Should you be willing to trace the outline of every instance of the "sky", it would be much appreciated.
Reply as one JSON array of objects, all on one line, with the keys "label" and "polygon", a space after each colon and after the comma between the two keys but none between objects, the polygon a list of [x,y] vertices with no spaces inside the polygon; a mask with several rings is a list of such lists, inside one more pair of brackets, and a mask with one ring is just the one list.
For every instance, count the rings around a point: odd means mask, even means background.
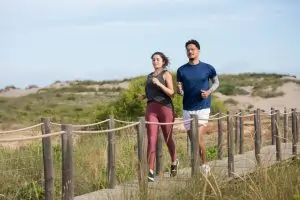
[{"label": "sky", "polygon": [[83,80],[88,79],[99,80],[122,79],[150,73],[153,69],[150,57],[155,51],[162,51],[170,58],[171,64],[168,69],[174,71],[179,67],[187,62],[185,47],[185,42],[190,39],[197,39],[201,45],[200,60],[214,66],[218,74],[250,72],[270,72],[290,74],[300,76],[300,27],[299,23],[300,15],[300,1],[296,0],[207,0],[107,0],[8,0],[0,0],[0,88],[11,84],[23,88],[31,84],[46,86],[57,80],[65,81],[78,79]]}]

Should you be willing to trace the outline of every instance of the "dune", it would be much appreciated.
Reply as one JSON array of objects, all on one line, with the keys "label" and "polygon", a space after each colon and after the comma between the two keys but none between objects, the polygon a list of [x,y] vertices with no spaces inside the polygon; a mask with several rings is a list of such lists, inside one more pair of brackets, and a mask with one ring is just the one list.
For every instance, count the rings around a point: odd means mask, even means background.
[{"label": "dune", "polygon": [[[252,105],[253,109],[258,108],[268,111],[273,107],[279,110],[282,112],[284,111],[284,107],[289,108],[300,108],[300,100],[299,102],[300,94],[300,86],[297,84],[292,82],[288,82],[277,88],[277,92],[281,91],[285,93],[283,96],[274,97],[270,98],[254,97],[250,95],[243,95],[227,96],[220,93],[216,93],[216,96],[221,99],[220,100],[224,101],[230,98],[231,98],[238,102],[238,104],[231,107],[241,108],[245,108],[249,106],[250,105]],[[252,89],[249,87],[246,88],[242,88],[252,93]]]},{"label": "dune", "polygon": [[6,91],[4,91],[0,93],[0,97],[13,97],[18,98],[16,97],[26,96],[32,94],[37,93],[40,88],[32,88],[30,89],[10,89]]}]

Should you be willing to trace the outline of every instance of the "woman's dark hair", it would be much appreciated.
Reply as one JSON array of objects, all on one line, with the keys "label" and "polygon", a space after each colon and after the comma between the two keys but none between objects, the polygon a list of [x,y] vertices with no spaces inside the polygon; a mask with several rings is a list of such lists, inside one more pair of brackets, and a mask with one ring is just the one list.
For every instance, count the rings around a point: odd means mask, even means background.
[{"label": "woman's dark hair", "polygon": [[164,63],[163,66],[163,68],[166,68],[170,63],[169,59],[164,53],[160,52],[156,52],[152,54],[151,58],[152,60],[155,55],[159,55],[162,59]]},{"label": "woman's dark hair", "polygon": [[186,49],[188,45],[192,44],[195,45],[200,51],[200,45],[198,41],[193,39],[192,39],[188,41],[187,41],[185,45]]}]

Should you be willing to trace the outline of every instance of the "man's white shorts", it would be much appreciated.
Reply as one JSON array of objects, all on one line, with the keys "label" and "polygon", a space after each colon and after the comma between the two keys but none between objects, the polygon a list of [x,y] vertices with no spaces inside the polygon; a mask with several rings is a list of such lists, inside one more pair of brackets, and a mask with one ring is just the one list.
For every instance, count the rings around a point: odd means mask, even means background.
[{"label": "man's white shorts", "polygon": [[[195,111],[191,111],[183,110],[183,120],[187,120],[190,119],[190,115],[192,114],[196,114],[198,117],[198,124],[199,126],[203,125],[201,126],[206,126],[208,122],[210,114],[210,108],[206,108],[206,109],[197,110]],[[184,122],[184,126],[186,130],[190,130],[190,121],[186,122]]]}]

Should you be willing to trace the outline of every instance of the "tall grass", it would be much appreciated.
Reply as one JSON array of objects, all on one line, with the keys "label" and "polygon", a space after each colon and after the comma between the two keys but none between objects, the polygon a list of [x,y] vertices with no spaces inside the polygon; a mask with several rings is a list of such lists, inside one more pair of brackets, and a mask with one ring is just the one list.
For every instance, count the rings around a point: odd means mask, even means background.
[{"label": "tall grass", "polygon": [[[28,143],[10,144],[14,148],[0,147],[0,171],[1,175],[0,184],[0,199],[19,199],[34,200],[43,199],[44,192],[43,165],[43,159],[41,142],[39,140]],[[79,135],[73,134],[73,147],[74,187],[76,196],[106,188],[108,187],[107,168],[107,134],[89,134]],[[133,128],[116,132],[115,148],[116,147],[116,173],[117,185],[137,178],[137,146],[136,130]],[[52,152],[54,169],[55,187],[55,199],[60,199],[61,193],[61,167],[62,159],[61,152],[60,137],[53,137],[52,142],[53,148]],[[186,134],[175,134],[175,138],[177,153],[177,157],[180,159],[181,167],[185,167],[189,166],[189,160],[187,156],[186,141]],[[168,172],[170,167],[170,157],[165,143],[163,143],[163,168],[164,172]],[[216,147],[209,147],[207,153],[210,160],[216,158]]]},{"label": "tall grass", "polygon": [[268,168],[264,167],[259,168],[256,172],[247,175],[243,177],[239,177],[229,181],[213,175],[206,178],[202,175],[193,178],[185,182],[186,183],[168,185],[163,191],[158,193],[157,190],[150,192],[150,196],[149,199],[162,200],[172,199],[173,200],[194,200],[198,199],[215,200],[270,200],[300,200],[300,160],[289,160],[275,165]]}]

